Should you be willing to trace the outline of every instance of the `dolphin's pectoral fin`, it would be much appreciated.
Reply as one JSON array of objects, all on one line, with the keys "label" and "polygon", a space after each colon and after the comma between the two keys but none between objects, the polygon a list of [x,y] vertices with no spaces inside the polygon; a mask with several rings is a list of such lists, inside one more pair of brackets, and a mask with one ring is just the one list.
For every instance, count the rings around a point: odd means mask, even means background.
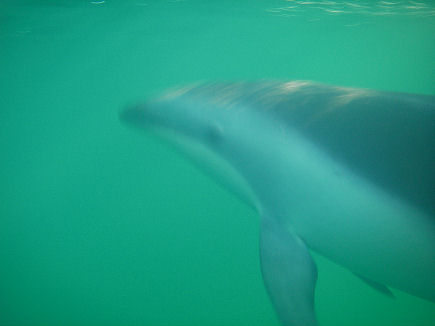
[{"label": "dolphin's pectoral fin", "polygon": [[261,269],[266,288],[277,314],[283,325],[288,326],[312,326],[317,325],[314,308],[314,295],[315,285],[317,278],[317,269],[315,264],[308,251],[307,247],[300,238],[295,235],[290,233],[282,224],[272,217],[263,216],[260,234],[260,249]]},{"label": "dolphin's pectoral fin", "polygon": [[395,296],[389,288],[385,285],[371,280],[361,276],[357,274],[353,274],[356,276],[373,289],[381,293],[382,294],[391,298],[395,298]]}]

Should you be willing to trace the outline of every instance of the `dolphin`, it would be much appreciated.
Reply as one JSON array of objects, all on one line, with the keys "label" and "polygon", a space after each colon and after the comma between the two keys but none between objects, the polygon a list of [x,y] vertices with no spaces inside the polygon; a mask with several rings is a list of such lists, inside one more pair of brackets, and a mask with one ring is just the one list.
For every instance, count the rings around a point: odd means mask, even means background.
[{"label": "dolphin", "polygon": [[324,85],[308,81],[262,81],[257,82],[203,83],[171,90],[142,104],[126,108],[120,115],[121,120],[140,128],[154,131],[173,143],[197,165],[212,175],[257,211],[261,218],[259,236],[261,271],[266,289],[280,321],[285,326],[317,326],[314,304],[314,294],[318,271],[310,253],[314,251],[351,271],[376,290],[392,297],[391,287],[431,301],[435,300],[435,97],[431,96]]}]

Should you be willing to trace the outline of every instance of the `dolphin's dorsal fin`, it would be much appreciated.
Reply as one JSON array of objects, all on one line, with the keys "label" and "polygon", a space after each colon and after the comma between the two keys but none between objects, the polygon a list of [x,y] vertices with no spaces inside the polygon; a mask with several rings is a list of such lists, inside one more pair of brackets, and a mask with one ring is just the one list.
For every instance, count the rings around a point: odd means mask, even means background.
[{"label": "dolphin's dorsal fin", "polygon": [[355,277],[356,276],[373,289],[386,296],[391,298],[395,298],[395,296],[391,290],[385,285],[371,280],[367,278],[360,275],[354,273]]},{"label": "dolphin's dorsal fin", "polygon": [[314,262],[311,257],[306,246],[301,239],[287,230],[284,225],[273,217],[263,216],[260,233],[260,254],[262,274],[270,298],[280,320],[284,326],[313,326],[317,325],[314,308],[314,295],[315,285],[317,278],[317,269]]}]

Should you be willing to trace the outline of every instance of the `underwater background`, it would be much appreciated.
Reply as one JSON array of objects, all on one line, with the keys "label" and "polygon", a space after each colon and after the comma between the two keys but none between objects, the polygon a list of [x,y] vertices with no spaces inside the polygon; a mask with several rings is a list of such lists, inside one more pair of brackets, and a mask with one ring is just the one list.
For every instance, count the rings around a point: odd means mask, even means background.
[{"label": "underwater background", "polygon": [[[279,325],[262,283],[258,255],[258,216],[253,210],[192,166],[169,147],[145,133],[134,132],[120,123],[118,113],[125,105],[137,102],[169,87],[207,80],[303,79],[338,85],[435,95],[435,3],[427,0],[356,1],[212,0],[156,1],[0,0],[0,325],[204,325]],[[435,325],[435,304],[392,289],[397,298],[391,299],[374,291],[348,271],[318,255],[314,255],[320,273],[316,293],[316,308],[320,326],[404,325],[421,326]]]}]

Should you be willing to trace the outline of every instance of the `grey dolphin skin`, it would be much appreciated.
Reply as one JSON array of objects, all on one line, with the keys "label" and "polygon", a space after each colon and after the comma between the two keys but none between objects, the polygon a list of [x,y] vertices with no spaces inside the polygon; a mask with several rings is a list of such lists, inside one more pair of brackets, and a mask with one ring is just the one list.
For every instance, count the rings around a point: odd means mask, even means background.
[{"label": "grey dolphin skin", "polygon": [[140,128],[153,130],[173,142],[200,167],[211,174],[258,211],[261,218],[259,235],[261,270],[266,288],[281,323],[286,326],[317,326],[313,300],[318,271],[309,251],[314,251],[350,270],[375,289],[392,296],[391,287],[431,301],[435,299],[435,97],[323,85],[305,81],[274,82],[210,83],[176,89],[141,105],[128,108],[121,113],[121,120]]}]

